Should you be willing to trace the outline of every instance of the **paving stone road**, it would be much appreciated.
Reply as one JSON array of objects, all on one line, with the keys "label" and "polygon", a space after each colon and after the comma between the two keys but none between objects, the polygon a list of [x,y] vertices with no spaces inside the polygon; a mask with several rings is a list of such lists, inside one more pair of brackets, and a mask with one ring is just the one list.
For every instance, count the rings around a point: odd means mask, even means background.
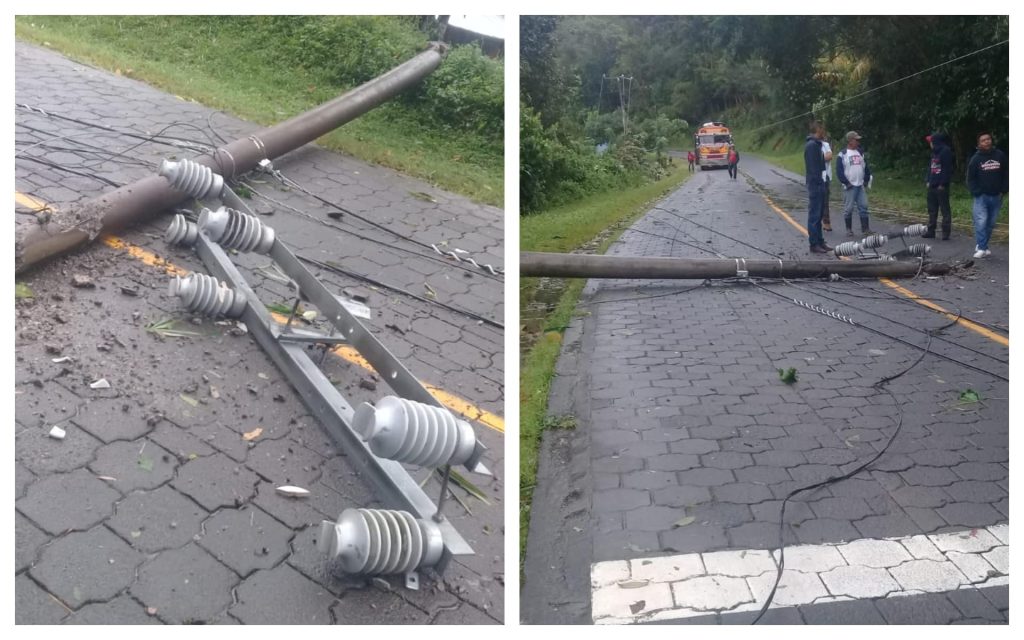
[{"label": "paving stone road", "polygon": [[[398,579],[371,581],[333,576],[314,546],[320,520],[336,518],[345,507],[383,507],[252,338],[206,319],[195,324],[167,293],[167,270],[145,262],[139,248],[186,270],[206,271],[191,250],[166,247],[161,237],[170,219],[166,214],[19,277],[36,295],[15,308],[16,619],[17,623],[399,623],[494,624],[504,620],[503,440],[503,422],[503,278],[455,264],[398,235],[465,251],[481,263],[503,264],[503,212],[384,169],[308,145],[274,163],[285,175],[332,206],[265,176],[250,177],[255,209],[297,253],[379,281],[388,287],[322,268],[315,273],[331,289],[367,297],[374,317],[366,324],[419,379],[462,401],[485,445],[495,478],[471,477],[489,497],[490,505],[465,497],[472,514],[450,501],[448,516],[477,554],[457,560],[439,581],[428,576],[419,592],[405,590]],[[231,140],[260,128],[131,80],[70,61],[52,51],[16,43],[16,225],[37,224],[29,197],[61,209],[154,172],[162,157],[192,157],[222,136]],[[353,406],[388,395],[387,386],[355,362],[331,356],[323,367]],[[288,303],[288,293],[260,255],[233,257],[264,302]],[[147,323],[177,317],[194,336],[161,340],[145,329]],[[274,490],[285,483],[310,489],[306,500],[287,499]],[[338,206],[374,221],[391,233],[344,214],[337,219]],[[73,275],[88,275],[94,287],[73,288]],[[63,441],[46,436],[53,424],[68,431]],[[110,381],[109,390],[89,387],[100,377]],[[430,296],[473,315],[431,304]],[[259,427],[263,433],[249,443],[241,436]],[[441,488],[433,479],[425,486],[434,496]],[[145,141],[154,133],[177,138]]]},{"label": "paving stone road", "polygon": [[[580,302],[583,313],[568,330],[549,403],[551,415],[575,415],[578,429],[545,434],[525,563],[521,618],[525,622],[627,622],[750,623],[763,603],[774,563],[765,550],[778,549],[780,504],[789,491],[850,470],[882,449],[902,414],[902,430],[887,452],[868,471],[789,501],[786,510],[787,571],[764,623],[895,623],[1006,622],[1008,613],[1008,383],[985,372],[1008,378],[1008,347],[978,331],[955,325],[932,337],[931,354],[881,391],[873,385],[915,363],[922,350],[792,304],[794,297],[921,347],[930,341],[923,331],[949,325],[949,319],[877,282],[764,283],[783,298],[741,282],[701,286],[699,281],[590,281]],[[789,213],[799,227],[807,212],[800,178],[748,155],[735,182],[724,172],[700,172],[656,205],[608,250],[613,255],[826,259],[808,254],[806,238],[773,207]],[[1009,326],[1007,246],[998,246],[992,258],[959,276],[903,281],[899,284],[951,311],[991,325]],[[934,259],[969,258],[974,236],[959,230],[951,242],[935,242]],[[796,558],[841,558],[842,563],[803,572]],[[777,370],[795,367],[797,383],[783,384]],[[898,224],[875,217],[871,226],[878,231],[894,230]],[[962,403],[961,392],[977,391],[982,403]],[[985,541],[969,553],[949,541],[971,543]],[[940,357],[938,353],[974,366],[975,371]],[[846,239],[834,232],[826,237],[832,245]],[[896,555],[879,565],[884,549]],[[833,205],[833,227],[843,226]]]}]

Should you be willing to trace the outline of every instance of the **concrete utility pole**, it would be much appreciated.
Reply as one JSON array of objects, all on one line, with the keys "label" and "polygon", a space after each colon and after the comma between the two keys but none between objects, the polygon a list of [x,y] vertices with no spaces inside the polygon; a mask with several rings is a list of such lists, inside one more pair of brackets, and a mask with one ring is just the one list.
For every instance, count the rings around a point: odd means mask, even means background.
[{"label": "concrete utility pole", "polygon": [[824,277],[834,274],[849,278],[912,277],[921,272],[931,275],[943,275],[951,270],[951,265],[940,263],[927,263],[922,266],[918,261],[819,261],[749,260],[742,258],[710,259],[692,259],[665,257],[639,257],[523,252],[520,256],[520,276],[527,277],[653,279],[720,279],[746,275],[751,277],[784,278],[807,278]]},{"label": "concrete utility pole", "polygon": [[[442,43],[431,43],[428,49],[384,74],[318,107],[217,149],[211,154],[201,156],[195,160],[229,179],[252,170],[264,159],[272,160],[311,142],[363,114],[421,81],[441,64],[447,47]],[[154,175],[121,187],[71,209],[53,214],[47,224],[32,228],[17,238],[15,247],[16,273],[20,273],[41,262],[91,241],[101,233],[113,231],[163,211],[187,199],[187,194],[173,188],[165,177]]]}]

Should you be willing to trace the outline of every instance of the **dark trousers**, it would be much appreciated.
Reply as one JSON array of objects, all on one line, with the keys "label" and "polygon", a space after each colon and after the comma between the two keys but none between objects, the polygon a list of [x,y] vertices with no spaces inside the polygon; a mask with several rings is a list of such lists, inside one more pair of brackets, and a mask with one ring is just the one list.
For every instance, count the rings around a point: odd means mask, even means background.
[{"label": "dark trousers", "polygon": [[694,161],[689,161],[688,164],[688,170],[691,172],[695,171],[694,170]]},{"label": "dark trousers", "polygon": [[951,211],[949,191],[949,187],[947,184],[942,190],[929,186],[927,192],[927,206],[929,218],[928,225],[928,232],[933,235],[936,229],[938,214],[941,208],[942,216],[942,234],[944,238],[948,238],[951,232]]},{"label": "dark trousers", "polygon": [[825,241],[822,232],[822,215],[825,192],[825,187],[823,183],[816,185],[808,185],[808,199],[809,203],[807,228],[810,247],[825,245]]},{"label": "dark trousers", "polygon": [[732,179],[736,179],[738,170],[738,163],[730,163],[728,167],[728,172]]}]

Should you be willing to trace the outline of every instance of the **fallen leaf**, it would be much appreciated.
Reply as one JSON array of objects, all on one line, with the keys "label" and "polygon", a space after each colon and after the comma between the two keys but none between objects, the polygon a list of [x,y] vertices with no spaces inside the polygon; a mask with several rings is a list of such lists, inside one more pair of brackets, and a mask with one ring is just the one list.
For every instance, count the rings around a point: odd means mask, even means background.
[{"label": "fallen leaf", "polygon": [[15,291],[15,295],[16,299],[34,298],[34,293],[31,288],[27,285],[23,283],[16,283]]},{"label": "fallen leaf", "polygon": [[251,431],[244,433],[242,437],[246,442],[251,441],[255,439],[261,435],[263,431],[262,427],[258,427]]},{"label": "fallen leaf", "polygon": [[130,536],[134,539],[141,537],[142,533],[141,531],[130,531]]},{"label": "fallen leaf", "polygon": [[696,517],[692,516],[686,516],[676,521],[672,526],[674,528],[686,526],[694,522]]},{"label": "fallen leaf", "polygon": [[154,464],[153,458],[144,457],[140,457],[138,461],[138,466],[143,470],[147,472],[152,472]]},{"label": "fallen leaf", "polygon": [[198,401],[194,398],[185,394],[179,394],[181,399],[191,406],[196,408],[198,405]]}]

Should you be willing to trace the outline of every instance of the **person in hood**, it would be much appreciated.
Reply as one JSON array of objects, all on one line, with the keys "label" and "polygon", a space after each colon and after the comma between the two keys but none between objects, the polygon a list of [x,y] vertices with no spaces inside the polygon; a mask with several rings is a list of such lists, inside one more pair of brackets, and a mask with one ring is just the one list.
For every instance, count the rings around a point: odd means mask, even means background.
[{"label": "person in hood", "polygon": [[836,178],[843,185],[844,207],[843,214],[848,237],[853,237],[852,222],[852,214],[855,207],[858,209],[862,234],[867,235],[872,233],[869,226],[868,204],[866,190],[870,188],[872,181],[871,172],[864,155],[859,148],[862,137],[855,131],[849,131],[846,135],[847,147],[838,153],[836,157]]},{"label": "person in hood", "polygon": [[967,172],[967,187],[973,198],[973,218],[976,240],[976,249],[974,255],[976,259],[989,257],[991,253],[988,248],[990,237],[1002,204],[1003,196],[1008,193],[1009,176],[1007,156],[1001,151],[994,148],[992,135],[986,132],[978,135],[976,152],[969,162]]},{"label": "person in hood", "polygon": [[807,137],[804,151],[805,169],[805,182],[808,192],[808,216],[807,229],[810,248],[810,252],[822,254],[829,252],[833,249],[825,243],[822,231],[822,216],[825,193],[825,185],[824,181],[825,167],[824,156],[821,141],[824,136],[824,127],[819,121],[813,121],[810,126],[810,131]]},{"label": "person in hood", "polygon": [[954,167],[954,155],[950,145],[949,139],[944,133],[936,132],[925,138],[932,150],[928,170],[926,175],[928,223],[928,231],[921,237],[928,238],[935,238],[938,214],[941,209],[942,215],[942,240],[949,240],[951,228],[950,185]]}]

